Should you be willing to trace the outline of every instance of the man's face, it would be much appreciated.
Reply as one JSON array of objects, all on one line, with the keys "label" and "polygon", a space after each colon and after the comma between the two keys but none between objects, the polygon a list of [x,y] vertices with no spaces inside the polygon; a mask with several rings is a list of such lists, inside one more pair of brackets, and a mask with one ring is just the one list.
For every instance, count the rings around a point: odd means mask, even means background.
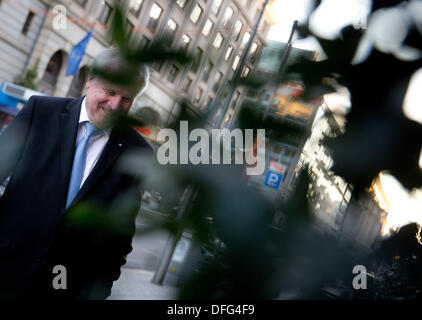
[{"label": "man's face", "polygon": [[89,78],[86,84],[87,91],[86,92],[86,106],[89,119],[97,128],[103,129],[107,127],[107,117],[113,112],[118,111],[126,113],[128,112],[138,91],[133,89],[126,88],[115,84],[110,83],[104,80],[93,78]]}]

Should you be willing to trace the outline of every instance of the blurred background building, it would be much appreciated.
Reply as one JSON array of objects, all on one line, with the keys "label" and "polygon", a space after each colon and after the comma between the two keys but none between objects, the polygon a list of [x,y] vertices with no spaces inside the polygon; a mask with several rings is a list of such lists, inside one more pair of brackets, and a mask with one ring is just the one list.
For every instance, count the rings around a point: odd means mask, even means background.
[{"label": "blurred background building", "polygon": [[338,233],[351,199],[353,190],[351,186],[340,177],[335,175],[330,171],[333,161],[329,151],[321,144],[321,140],[324,136],[328,136],[332,137],[340,134],[342,130],[340,125],[337,121],[326,102],[324,101],[316,116],[311,136],[305,145],[304,150],[301,156],[300,162],[307,165],[310,173],[311,183],[308,196],[311,202],[319,223],[322,228],[334,234]]},{"label": "blurred background building", "polygon": [[336,115],[325,100],[319,109],[312,127],[312,134],[306,143],[300,159],[299,166],[307,165],[311,181],[308,191],[308,195],[318,228],[335,236],[344,243],[349,244],[351,248],[357,252],[367,252],[376,247],[382,238],[382,230],[386,222],[388,207],[388,202],[379,178],[375,180],[365,194],[358,196],[354,192],[353,187],[340,177],[335,175],[331,170],[333,159],[330,152],[320,141],[325,137],[335,137],[343,132],[343,119],[340,115]]},{"label": "blurred background building", "polygon": [[[273,41],[268,41],[268,46],[264,48],[258,64],[252,73],[252,77],[259,79],[275,79],[261,87],[248,89],[239,107],[233,110],[236,119],[242,107],[252,107],[260,112],[263,119],[268,119],[285,133],[281,135],[271,130],[266,130],[265,140],[258,144],[258,148],[265,148],[265,172],[261,175],[249,177],[251,183],[257,187],[272,199],[287,197],[294,186],[295,174],[305,143],[311,134],[312,124],[322,100],[307,101],[301,97],[303,88],[300,81],[279,82],[278,78],[283,69],[302,58],[313,60],[318,58],[317,52],[293,48],[284,43]],[[235,120],[228,121],[228,126],[235,126]]]},{"label": "blurred background building", "polygon": [[[315,60],[321,58],[317,52],[292,48],[286,43],[266,40],[269,30],[275,21],[271,6],[267,6],[255,34],[251,34],[264,1],[258,0],[0,0],[0,72],[1,92],[6,92],[20,101],[14,107],[9,105],[6,97],[0,95],[0,130],[10,122],[31,94],[37,93],[66,97],[77,97],[83,94],[90,64],[100,51],[111,44],[108,32],[117,2],[123,3],[126,13],[126,23],[134,45],[145,48],[162,41],[170,49],[182,49],[198,59],[186,66],[175,62],[152,63],[150,67],[151,73],[150,85],[142,96],[136,98],[131,111],[152,125],[148,128],[140,128],[141,133],[154,144],[158,129],[167,126],[179,112],[181,99],[185,100],[190,110],[198,115],[207,112],[217,99],[221,105],[229,102],[227,110],[217,110],[212,120],[221,119],[218,127],[235,128],[242,107],[253,105],[265,119],[269,119],[287,129],[283,138],[267,130],[265,141],[261,141],[258,148],[265,148],[265,170],[262,175],[249,177],[250,184],[256,187],[272,200],[287,197],[294,188],[298,170],[307,163],[312,181],[308,195],[319,226],[323,229],[338,235],[340,239],[352,242],[363,248],[372,248],[379,239],[386,213],[379,203],[382,185],[376,182],[366,197],[359,199],[353,198],[353,188],[343,180],[330,172],[332,161],[329,151],[322,146],[319,139],[321,132],[340,133],[341,126],[330,111],[330,107],[324,98],[311,101],[302,98],[303,85],[299,80],[279,83],[274,80],[258,89],[237,86],[232,95],[229,90],[235,71],[240,71],[240,77],[276,78],[287,66],[300,58]],[[76,75],[66,77],[66,70],[71,50],[92,28],[93,32]],[[184,235],[167,270],[179,269],[189,248],[189,237]],[[144,211],[155,215],[160,214],[160,194],[150,190],[144,194]],[[275,225],[282,217],[275,215]],[[246,59],[241,61],[242,53],[246,53]],[[320,118],[319,113],[327,115]]]},{"label": "blurred background building", "polygon": [[[353,186],[332,172],[333,159],[329,151],[321,142],[325,136],[336,136],[341,134],[344,126],[343,118],[331,111],[329,104],[336,100],[323,97],[309,101],[302,96],[303,85],[299,78],[279,83],[280,76],[290,65],[302,59],[317,61],[321,58],[318,52],[289,47],[289,44],[268,40],[268,45],[264,48],[257,66],[250,75],[256,79],[275,79],[257,89],[250,88],[246,92],[237,108],[233,108],[233,116],[225,119],[228,127],[234,126],[241,107],[251,107],[259,111],[264,119],[270,119],[279,127],[283,128],[284,134],[280,136],[267,129],[265,140],[261,144],[261,148],[265,147],[265,158],[266,166],[263,174],[249,177],[250,184],[256,187],[271,199],[287,198],[294,189],[300,169],[306,164],[311,181],[308,192],[308,196],[315,219],[316,227],[325,232],[335,235],[339,240],[347,243],[358,252],[365,252],[376,247],[380,240],[388,209],[383,204],[387,203],[380,180],[375,181],[366,194],[358,198],[353,191]],[[274,218],[274,225],[282,224],[282,213],[277,213]]]},{"label": "blurred background building", "polygon": [[[174,62],[155,63],[151,65],[152,74],[150,84],[145,93],[136,99],[131,111],[154,121],[151,125],[161,127],[169,123],[179,111],[181,98],[185,98],[193,112],[198,113],[205,112],[217,95],[223,95],[228,83],[236,69],[242,67],[245,75],[256,66],[260,52],[266,44],[265,38],[274,20],[274,16],[270,9],[266,10],[251,46],[248,58],[243,66],[239,65],[240,56],[251,36],[251,31],[261,8],[262,1],[256,0],[107,0],[102,1],[92,0],[9,0],[0,2],[0,42],[2,49],[0,56],[0,80],[10,82],[22,80],[28,71],[36,72],[34,89],[45,94],[58,96],[77,97],[83,94],[89,65],[98,52],[111,44],[107,31],[113,18],[113,9],[118,1],[123,4],[127,14],[126,21],[134,46],[147,47],[158,42],[164,42],[169,49],[185,49],[187,53],[199,58],[192,63],[184,66]],[[71,50],[92,28],[93,32],[80,65],[78,74],[74,76],[66,76],[66,68]],[[153,141],[155,137],[156,130],[147,130],[142,133]],[[234,104],[238,103],[242,92],[238,90],[233,98]]]}]

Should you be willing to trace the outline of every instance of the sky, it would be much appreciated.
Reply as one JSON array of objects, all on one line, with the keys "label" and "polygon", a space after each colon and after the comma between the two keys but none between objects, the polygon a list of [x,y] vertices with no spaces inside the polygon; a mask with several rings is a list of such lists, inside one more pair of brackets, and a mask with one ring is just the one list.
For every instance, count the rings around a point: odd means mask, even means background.
[{"label": "sky", "polygon": [[[357,24],[365,22],[367,13],[370,8],[370,0],[325,0],[312,16],[310,20],[310,26],[311,30],[320,36],[327,38],[335,38],[342,27],[350,23],[357,25]],[[277,20],[276,24],[270,31],[268,38],[277,41],[287,42],[289,37],[294,20],[301,22],[305,21],[312,7],[312,0],[275,0],[272,6],[276,14]],[[310,39],[306,40],[296,40],[293,46],[305,49],[309,49],[316,50],[319,46],[315,40]]]},{"label": "sky", "polygon": [[[321,6],[314,12],[309,21],[310,29],[319,36],[330,39],[335,38],[343,26],[351,23],[355,25],[367,25],[366,16],[369,11],[371,0],[324,0]],[[380,178],[390,206],[387,217],[387,228],[396,228],[408,223],[416,221],[422,225],[422,189],[416,190],[410,193],[402,187],[399,181],[390,175],[383,173]],[[268,39],[284,42],[287,42],[295,19],[304,22],[311,8],[312,0],[275,0],[273,7],[276,13],[277,21],[270,31]],[[420,101],[422,101],[422,91],[417,89],[422,87],[422,68],[412,78],[404,104],[404,112],[406,116],[422,124],[422,111],[420,107]],[[294,40],[293,46],[304,49],[320,51],[324,55],[315,39],[306,39],[304,40]],[[347,108],[351,101],[343,96],[338,99],[331,97],[333,104],[342,104]],[[419,165],[422,169],[422,156]]]}]

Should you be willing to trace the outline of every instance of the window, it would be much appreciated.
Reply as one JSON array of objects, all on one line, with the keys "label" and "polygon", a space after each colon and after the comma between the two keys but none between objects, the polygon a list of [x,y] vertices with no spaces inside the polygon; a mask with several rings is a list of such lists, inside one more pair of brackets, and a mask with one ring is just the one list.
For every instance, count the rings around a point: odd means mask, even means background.
[{"label": "window", "polygon": [[206,106],[207,111],[211,106],[213,101],[214,101],[213,97],[209,96],[207,99]]},{"label": "window", "polygon": [[218,32],[216,36],[213,44],[215,48],[219,49],[220,48],[222,43],[224,39],[221,34],[221,33]]},{"label": "window", "polygon": [[227,114],[224,120],[224,122],[227,122],[231,119],[232,115],[233,114]]},{"label": "window", "polygon": [[254,63],[256,59],[256,56],[258,45],[256,42],[254,42],[251,47],[250,54],[249,52],[250,56],[250,59],[251,63]]},{"label": "window", "polygon": [[283,155],[284,157],[289,158],[289,159],[293,157],[295,152],[294,150],[289,150],[285,149],[285,151]]},{"label": "window", "polygon": [[234,94],[230,108],[233,109],[234,109],[237,104],[238,104],[240,97],[240,92],[238,91],[237,90]]},{"label": "window", "polygon": [[143,2],[143,0],[130,0],[129,7],[129,12],[135,16],[138,17],[141,10],[141,6]]},{"label": "window", "polygon": [[209,19],[207,19],[207,20],[202,31],[202,33],[204,36],[208,36],[210,32],[213,25],[213,22]]},{"label": "window", "polygon": [[100,23],[106,25],[109,21],[111,14],[112,8],[108,3],[104,2],[103,4],[103,8],[99,17],[98,20]]},{"label": "window", "polygon": [[249,73],[250,69],[246,67],[244,67],[241,74],[241,78],[246,78]]},{"label": "window", "polygon": [[202,80],[205,82],[209,81],[208,80],[213,67],[213,65],[211,61],[209,60],[208,59],[207,63],[206,63],[204,68]]},{"label": "window", "polygon": [[254,42],[251,47],[250,54],[252,54],[256,53],[256,51],[258,47],[257,43],[255,42]]},{"label": "window", "polygon": [[231,56],[233,49],[233,48],[230,44],[229,47],[227,49],[225,56],[225,60],[227,61]]},{"label": "window", "polygon": [[26,35],[29,29],[33,18],[35,14],[31,11],[29,11],[24,24],[21,33],[25,35]]},{"label": "window", "polygon": [[67,96],[75,98],[80,97],[84,88],[88,75],[89,68],[87,66],[83,66],[85,67],[80,68],[78,74],[73,77],[71,85]]},{"label": "window", "polygon": [[192,83],[192,79],[188,77],[187,77],[183,85],[182,89],[184,92],[188,92],[188,90],[189,90]]},{"label": "window", "polygon": [[171,46],[172,43],[177,29],[177,25],[175,21],[173,19],[169,19],[167,22],[165,39],[164,42],[167,46]]},{"label": "window", "polygon": [[202,58],[204,50],[199,47],[198,46],[196,52],[195,56],[195,60],[192,67],[192,70],[194,73],[198,71]]},{"label": "window", "polygon": [[203,89],[198,87],[196,91],[195,98],[195,102],[197,102],[198,103],[201,99],[203,93]]},{"label": "window", "polygon": [[246,33],[245,33],[243,38],[242,43],[240,47],[241,50],[245,47],[248,42],[250,38],[250,33],[248,32]]},{"label": "window", "polygon": [[162,68],[164,64],[164,61],[162,60],[155,60],[152,64],[152,68],[156,70],[156,71],[160,73]]},{"label": "window", "polygon": [[169,74],[167,78],[170,82],[174,83],[174,82],[176,79],[179,72],[179,68],[174,65],[172,65],[170,69],[170,70]]},{"label": "window", "polygon": [[187,0],[177,0],[176,3],[179,7],[184,8],[185,4],[186,4]]},{"label": "window", "polygon": [[175,32],[177,28],[177,24],[176,23],[173,19],[169,19],[167,23],[167,30],[168,30],[172,33],[174,33]]},{"label": "window", "polygon": [[140,47],[143,48],[147,48],[150,42],[150,39],[143,35],[141,40],[140,43]]},{"label": "window", "polygon": [[217,72],[215,77],[215,81],[213,87],[213,91],[216,92],[217,92],[223,78],[223,73],[219,72]]},{"label": "window", "polygon": [[61,50],[56,51],[49,61],[45,70],[44,74],[42,78],[41,87],[42,92],[47,94],[52,95],[56,87],[58,77],[62,67],[63,63],[63,54]]},{"label": "window", "polygon": [[191,21],[196,24],[199,20],[202,13],[202,10],[200,6],[199,5],[195,5],[194,9],[193,9],[191,14],[190,17]]},{"label": "window", "polygon": [[239,38],[240,33],[243,26],[242,22],[239,20],[237,20],[234,27],[234,32],[233,37],[236,42]]},{"label": "window", "polygon": [[[75,0],[76,3],[80,6],[84,8],[86,4],[87,0]],[[1,5],[1,0],[0,3]]]},{"label": "window", "polygon": [[234,61],[232,65],[232,69],[235,70],[237,69],[240,59],[241,58],[237,55],[234,60]]},{"label": "window", "polygon": [[191,43],[191,39],[187,34],[183,34],[181,38],[182,38],[182,45],[181,49],[185,51],[187,51],[189,46],[190,41]]},{"label": "window", "polygon": [[223,20],[223,26],[228,26],[228,25],[230,22],[233,15],[233,9],[230,7],[228,7],[225,12]]},{"label": "window", "polygon": [[[230,87],[229,81],[227,81],[225,85],[224,93],[223,94],[222,103],[224,104],[226,102],[229,95]],[[220,111],[219,112],[220,114]]]},{"label": "window", "polygon": [[248,98],[257,99],[260,97],[260,92],[252,89],[249,89],[246,93],[246,95]]},{"label": "window", "polygon": [[134,25],[127,19],[126,20],[126,28],[128,36],[128,38],[130,38],[132,34],[134,29]]},{"label": "window", "polygon": [[223,1],[224,0],[213,0],[213,3],[211,9],[213,14],[218,15],[221,5]]},{"label": "window", "polygon": [[151,9],[150,14],[150,19],[148,23],[148,28],[153,29],[152,32],[154,32],[158,25],[158,22],[162,12],[162,8],[155,3],[154,3]]}]

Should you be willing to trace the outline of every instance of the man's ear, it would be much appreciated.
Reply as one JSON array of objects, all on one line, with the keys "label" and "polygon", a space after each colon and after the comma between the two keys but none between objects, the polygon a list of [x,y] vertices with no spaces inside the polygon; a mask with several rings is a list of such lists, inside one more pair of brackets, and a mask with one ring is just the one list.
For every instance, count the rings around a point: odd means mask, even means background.
[{"label": "man's ear", "polygon": [[94,77],[92,76],[88,76],[88,80],[86,81],[85,88],[88,89],[92,86],[92,82],[94,81]]}]

